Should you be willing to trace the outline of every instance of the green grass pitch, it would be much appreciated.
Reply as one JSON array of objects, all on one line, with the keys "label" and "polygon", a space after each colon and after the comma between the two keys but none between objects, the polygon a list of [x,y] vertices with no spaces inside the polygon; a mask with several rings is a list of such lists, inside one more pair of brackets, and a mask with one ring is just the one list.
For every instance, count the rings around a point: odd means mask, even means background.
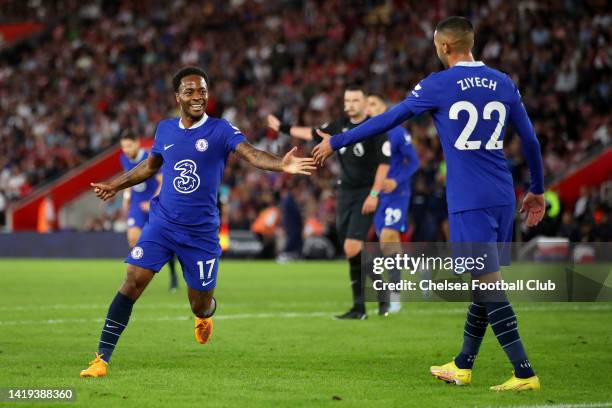
[{"label": "green grass pitch", "polygon": [[[472,386],[458,387],[439,382],[428,374],[429,365],[448,362],[461,346],[466,303],[406,303],[401,313],[387,318],[376,317],[374,305],[369,305],[370,318],[366,321],[332,321],[332,314],[345,311],[349,305],[348,271],[345,262],[304,262],[281,265],[271,262],[245,261],[222,261],[217,288],[218,307],[213,338],[205,347],[194,341],[193,322],[183,283],[177,293],[168,293],[168,271],[162,270],[135,306],[130,324],[121,338],[112,359],[108,378],[82,380],[78,374],[94,356],[107,307],[124,276],[125,266],[120,260],[0,260],[0,387],[38,388],[74,387],[77,401],[66,405],[77,407],[105,406],[164,407],[191,406],[214,407],[438,407],[529,406],[575,404],[579,406],[612,406],[612,303],[525,303],[516,305],[521,335],[544,389],[529,393],[492,393],[488,387],[508,379],[512,369],[489,329],[475,367]],[[33,407],[58,404],[32,403]],[[28,406],[5,402],[4,406]]]}]

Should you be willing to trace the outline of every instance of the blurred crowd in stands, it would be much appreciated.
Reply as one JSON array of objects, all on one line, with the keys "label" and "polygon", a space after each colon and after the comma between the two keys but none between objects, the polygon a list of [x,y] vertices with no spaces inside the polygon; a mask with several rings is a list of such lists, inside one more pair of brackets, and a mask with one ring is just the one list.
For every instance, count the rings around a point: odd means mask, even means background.
[{"label": "blurred crowd in stands", "polygon": [[[610,143],[612,41],[612,17],[605,1],[469,1],[454,0],[429,2],[383,0],[339,1],[295,1],[215,0],[199,6],[187,1],[136,0],[69,0],[54,2],[8,2],[0,5],[3,18],[39,18],[52,23],[37,39],[3,50],[0,59],[0,211],[38,186],[52,180],[117,142],[120,130],[130,128],[150,138],[159,119],[176,114],[169,78],[181,65],[202,65],[211,78],[208,113],[231,120],[258,146],[279,153],[298,143],[301,154],[308,154],[313,144],[297,142],[266,128],[265,116],[272,112],[286,122],[316,126],[342,114],[342,93],[347,83],[364,82],[369,90],[385,96],[391,104],[400,101],[422,77],[441,69],[431,40],[436,22],[447,15],[460,14],[470,18],[477,28],[474,57],[506,72],[517,82],[541,143],[547,181]],[[329,165],[307,180],[257,171],[230,157],[225,179],[229,192],[224,216],[231,228],[250,228],[261,212],[270,207],[281,209],[278,225],[282,225],[282,214],[296,204],[300,209],[304,228],[334,238],[335,199],[333,181],[339,166]],[[422,164],[413,185],[411,234],[415,240],[446,239],[445,169],[441,149],[430,117],[422,116],[408,123]],[[577,240],[602,238],[598,225],[607,221],[609,235],[609,202],[596,191],[586,193],[587,204],[561,210],[552,233],[563,233]],[[504,144],[519,196],[528,184],[528,174],[517,137],[510,131]],[[120,212],[114,211],[103,220],[92,220],[89,229],[108,229]]]}]

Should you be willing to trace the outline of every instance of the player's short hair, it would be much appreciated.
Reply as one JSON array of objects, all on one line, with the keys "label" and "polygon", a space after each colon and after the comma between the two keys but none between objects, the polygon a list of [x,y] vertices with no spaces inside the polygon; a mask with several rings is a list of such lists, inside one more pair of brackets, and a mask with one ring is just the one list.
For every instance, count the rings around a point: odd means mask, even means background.
[{"label": "player's short hair", "polygon": [[385,102],[385,98],[379,93],[374,92],[370,92],[366,95],[369,97],[375,97],[379,99],[384,102]]},{"label": "player's short hair", "polygon": [[355,84],[348,85],[345,90],[345,92],[348,91],[361,91],[366,98],[368,95],[368,93],[366,91],[364,86],[360,84],[355,83]]},{"label": "player's short hair", "polygon": [[198,67],[192,66],[182,68],[175,73],[172,79],[172,83],[173,87],[175,93],[178,93],[181,81],[184,77],[192,75],[197,75],[203,77],[207,85],[209,84],[208,76],[204,70]]},{"label": "player's short hair", "polygon": [[120,140],[130,140],[135,141],[139,140],[139,138],[137,134],[133,131],[129,129],[123,131],[120,136]]},{"label": "player's short hair", "polygon": [[440,32],[442,31],[451,32],[459,34],[474,33],[474,28],[471,22],[467,18],[459,16],[451,16],[439,22],[436,27],[436,31]]}]

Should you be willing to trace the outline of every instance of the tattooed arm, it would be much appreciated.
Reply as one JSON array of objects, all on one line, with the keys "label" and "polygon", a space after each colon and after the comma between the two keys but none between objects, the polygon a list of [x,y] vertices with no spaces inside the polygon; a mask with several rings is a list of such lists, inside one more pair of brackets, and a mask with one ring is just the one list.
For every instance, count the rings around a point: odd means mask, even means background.
[{"label": "tattooed arm", "polygon": [[140,183],[146,180],[156,174],[163,163],[162,156],[152,154],[145,160],[128,172],[124,173],[108,183],[89,183],[94,189],[95,194],[101,199],[106,201],[114,197],[117,192]]},{"label": "tattooed arm", "polygon": [[310,170],[315,170],[314,162],[312,158],[301,158],[295,156],[296,146],[292,149],[282,158],[265,151],[257,149],[248,142],[242,142],[237,145],[235,152],[241,157],[255,167],[265,170],[280,172],[284,172],[292,174],[301,174],[310,175]]}]

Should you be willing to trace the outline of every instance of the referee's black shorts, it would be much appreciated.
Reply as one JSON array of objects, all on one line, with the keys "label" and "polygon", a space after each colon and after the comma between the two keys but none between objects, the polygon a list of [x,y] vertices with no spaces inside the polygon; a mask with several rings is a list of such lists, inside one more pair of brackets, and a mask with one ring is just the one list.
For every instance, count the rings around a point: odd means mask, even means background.
[{"label": "referee's black shorts", "polygon": [[370,191],[370,187],[365,188],[356,188],[352,189],[344,188],[337,189],[337,210],[336,224],[339,240],[342,245],[345,239],[354,239],[362,241],[366,240],[369,230],[372,224],[374,213],[366,215],[362,214],[362,207],[364,202],[368,196]]}]

